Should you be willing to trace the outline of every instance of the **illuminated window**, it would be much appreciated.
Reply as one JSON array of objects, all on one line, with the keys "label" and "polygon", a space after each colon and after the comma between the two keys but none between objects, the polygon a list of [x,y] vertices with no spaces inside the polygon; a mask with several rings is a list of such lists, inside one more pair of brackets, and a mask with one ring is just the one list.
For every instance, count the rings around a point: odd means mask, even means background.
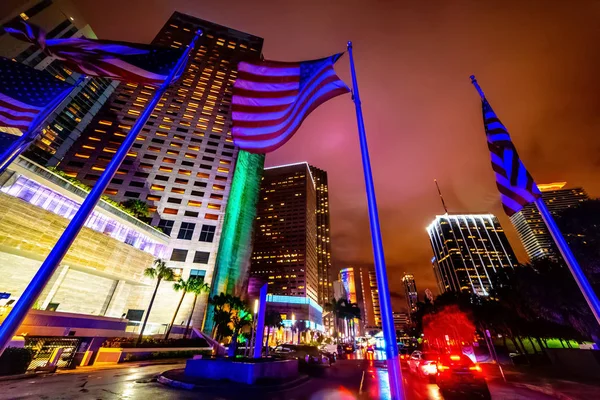
[{"label": "illuminated window", "polygon": [[200,178],[203,178],[207,179],[211,176],[209,174],[201,172],[198,172],[196,176]]},{"label": "illuminated window", "polygon": [[173,170],[173,168],[169,167],[162,166],[158,168],[160,169],[158,170],[165,172],[172,172]]},{"label": "illuminated window", "polygon": [[210,220],[218,220],[218,218],[219,216],[215,214],[207,213],[205,215],[205,219]]},{"label": "illuminated window", "polygon": [[221,206],[217,204],[215,204],[209,203],[208,206],[209,209],[220,210],[221,208]]},{"label": "illuminated window", "polygon": [[164,208],[163,212],[164,214],[177,215],[178,211],[178,209],[168,208]]},{"label": "illuminated window", "polygon": [[165,186],[156,184],[152,184],[151,189],[154,190],[159,191],[163,191],[165,190]]},{"label": "illuminated window", "polygon": [[202,203],[201,201],[191,200],[189,200],[187,204],[188,206],[197,207],[201,207]]},{"label": "illuminated window", "polygon": [[217,190],[221,191],[225,190],[225,186],[223,185],[213,184],[212,188],[214,189],[212,190]]},{"label": "illuminated window", "polygon": [[171,191],[173,193],[181,194],[185,194],[185,189],[177,188],[172,188]]},{"label": "illuminated window", "polygon": [[101,120],[100,119],[99,124],[104,125],[111,126],[112,124],[112,122],[111,121]]}]

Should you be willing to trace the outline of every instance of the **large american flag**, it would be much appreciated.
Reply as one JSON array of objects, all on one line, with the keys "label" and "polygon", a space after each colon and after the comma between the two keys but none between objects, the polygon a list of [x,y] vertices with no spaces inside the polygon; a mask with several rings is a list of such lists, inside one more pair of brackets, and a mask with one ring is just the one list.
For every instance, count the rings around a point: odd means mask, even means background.
[{"label": "large american flag", "polygon": [[305,118],[317,107],[331,98],[349,92],[349,88],[337,76],[333,67],[334,63],[341,57],[342,53],[321,59],[299,62],[282,62],[272,61],[240,62],[238,68],[238,77],[234,85],[232,105],[232,134],[235,144],[244,150],[255,153],[267,153],[275,150],[287,142],[298,129]]},{"label": "large american flag", "polygon": [[[183,53],[185,49],[163,48],[148,45],[116,41],[90,39],[86,38],[46,39],[46,33],[40,28],[22,21],[13,24],[4,26],[4,30],[11,35],[21,40],[30,42],[37,46],[46,54],[60,60],[69,68],[77,72],[92,76],[106,77],[118,80],[154,85],[160,85],[167,77]],[[174,80],[180,76],[182,71],[179,71]]]},{"label": "large american flag", "polygon": [[[46,72],[37,70],[22,64],[0,57],[0,127],[17,128],[23,132],[27,130],[39,112],[50,103],[65,90],[70,90],[72,86],[55,78]],[[10,139],[4,133],[2,142]]]},{"label": "large american flag", "polygon": [[525,167],[519,156],[507,130],[495,113],[486,98],[484,97],[482,102],[484,125],[491,157],[492,167],[495,173],[497,186],[500,193],[503,207],[508,217],[518,212],[527,204],[535,201],[541,194],[538,188],[530,174]]}]

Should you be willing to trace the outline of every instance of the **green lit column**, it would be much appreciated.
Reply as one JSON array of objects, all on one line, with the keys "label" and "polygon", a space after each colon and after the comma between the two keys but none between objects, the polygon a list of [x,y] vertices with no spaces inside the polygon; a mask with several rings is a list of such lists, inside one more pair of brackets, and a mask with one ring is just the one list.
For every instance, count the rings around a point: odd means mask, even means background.
[{"label": "green lit column", "polygon": [[[221,293],[236,295],[240,296],[247,279],[252,247],[252,241],[253,227],[260,188],[265,157],[261,154],[255,154],[240,150],[238,156],[225,214],[211,287],[210,298]],[[205,334],[211,334],[213,327],[213,308],[209,303],[207,310],[203,330]]]}]

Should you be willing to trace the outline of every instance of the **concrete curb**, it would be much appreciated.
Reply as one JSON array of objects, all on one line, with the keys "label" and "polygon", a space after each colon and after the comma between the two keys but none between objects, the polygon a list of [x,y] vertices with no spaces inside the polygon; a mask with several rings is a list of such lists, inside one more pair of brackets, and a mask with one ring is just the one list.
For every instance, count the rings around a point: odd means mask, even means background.
[{"label": "concrete curb", "polygon": [[23,374],[13,375],[0,376],[0,382],[18,380],[26,379],[30,378],[34,378],[51,374],[54,374],[54,372],[36,372],[34,373],[27,373]]},{"label": "concrete curb", "polygon": [[[179,381],[165,377],[165,376],[161,374],[157,376],[157,381],[163,385],[175,388],[187,390],[195,390],[209,388],[216,388],[223,385],[201,385]],[[289,390],[307,382],[311,379],[309,376],[304,375],[290,382],[286,382],[285,384],[274,386],[258,388],[258,387],[249,385],[249,386],[244,388],[245,390],[256,391],[271,391],[275,390],[279,391],[284,390]]]},{"label": "concrete curb", "polygon": [[557,391],[551,387],[540,386],[531,384],[523,383],[509,383],[516,387],[523,388],[540,393],[550,396],[554,397],[561,400],[579,400],[569,396]]}]

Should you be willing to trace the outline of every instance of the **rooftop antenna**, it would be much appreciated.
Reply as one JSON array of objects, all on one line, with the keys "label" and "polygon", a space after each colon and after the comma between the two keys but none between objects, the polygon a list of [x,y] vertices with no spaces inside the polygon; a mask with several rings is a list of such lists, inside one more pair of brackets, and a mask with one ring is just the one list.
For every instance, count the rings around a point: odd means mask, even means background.
[{"label": "rooftop antenna", "polygon": [[441,192],[440,188],[438,184],[437,179],[434,179],[435,184],[440,198],[441,202],[446,214],[448,214],[448,210],[447,208]]}]

